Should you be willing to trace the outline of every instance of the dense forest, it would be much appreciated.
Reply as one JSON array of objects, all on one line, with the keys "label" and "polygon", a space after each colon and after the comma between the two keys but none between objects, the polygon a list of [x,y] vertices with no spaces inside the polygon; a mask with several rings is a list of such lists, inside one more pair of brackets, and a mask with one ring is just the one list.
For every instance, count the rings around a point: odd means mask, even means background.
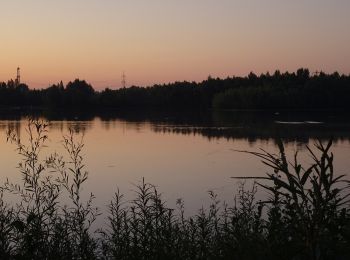
[{"label": "dense forest", "polygon": [[107,88],[101,91],[97,91],[84,80],[77,79],[65,85],[61,82],[44,89],[31,89],[25,84],[17,84],[12,80],[0,84],[0,107],[41,107],[55,109],[69,108],[73,107],[80,108],[155,108],[178,109],[275,109],[350,109],[350,103],[347,99],[350,95],[350,75],[341,75],[337,73],[327,74],[322,72],[311,74],[308,69],[302,68],[293,73],[276,71],[272,74],[266,73],[259,76],[252,73],[245,77],[230,77],[223,79],[208,77],[208,79],[201,82],[178,82],[148,87],[142,87],[132,86],[127,88],[113,89]]}]

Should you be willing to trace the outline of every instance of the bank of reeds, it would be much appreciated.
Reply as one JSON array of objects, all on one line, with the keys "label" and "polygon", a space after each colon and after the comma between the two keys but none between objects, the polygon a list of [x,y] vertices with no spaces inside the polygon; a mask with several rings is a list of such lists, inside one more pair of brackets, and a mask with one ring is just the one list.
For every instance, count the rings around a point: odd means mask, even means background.
[{"label": "bank of reeds", "polygon": [[[118,190],[110,203],[106,226],[94,231],[91,227],[99,212],[93,205],[93,194],[86,200],[81,199],[81,189],[88,177],[81,154],[83,147],[82,139],[77,140],[73,132],[63,137],[63,144],[68,156],[54,154],[43,159],[42,150],[47,139],[47,123],[35,120],[30,120],[27,127],[28,141],[24,144],[15,133],[8,131],[8,140],[15,143],[18,152],[22,159],[18,166],[22,179],[20,183],[5,182],[0,189],[0,259],[7,259],[348,259],[350,255],[350,209],[347,199],[349,195],[349,183],[343,175],[335,175],[333,168],[333,155],[330,151],[332,142],[325,145],[318,141],[314,150],[308,149],[314,161],[307,169],[298,163],[297,154],[290,163],[285,154],[283,144],[279,143],[280,152],[277,156],[264,151],[259,153],[249,152],[261,159],[273,172],[254,184],[250,190],[241,183],[232,206],[220,201],[215,193],[210,191],[211,207],[200,209],[196,215],[187,217],[183,200],[177,200],[177,208],[169,208],[156,187],[143,180],[135,189],[135,196],[133,200],[127,200]],[[259,186],[270,193],[267,201],[256,201],[255,194]],[[63,197],[70,200],[63,203]]]}]

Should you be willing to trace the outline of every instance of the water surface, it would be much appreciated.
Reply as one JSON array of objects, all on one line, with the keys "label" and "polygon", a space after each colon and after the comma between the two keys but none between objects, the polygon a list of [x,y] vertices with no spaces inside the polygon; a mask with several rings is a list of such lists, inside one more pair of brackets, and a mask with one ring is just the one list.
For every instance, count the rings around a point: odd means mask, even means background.
[{"label": "water surface", "polygon": [[[43,149],[42,154],[46,156],[55,151],[63,155],[62,135],[67,134],[69,127],[85,139],[83,152],[86,168],[90,174],[84,189],[85,194],[93,193],[96,197],[95,203],[102,209],[111,200],[117,187],[126,195],[126,199],[132,199],[134,184],[138,184],[143,179],[157,186],[170,206],[175,206],[176,198],[183,198],[188,213],[192,214],[203,205],[208,205],[209,201],[208,191],[212,190],[218,194],[221,200],[232,202],[237,186],[236,182],[231,176],[263,176],[269,169],[256,158],[248,154],[235,151],[240,150],[257,151],[261,149],[277,153],[276,141],[279,137],[284,141],[288,154],[292,155],[295,151],[299,151],[301,160],[306,163],[310,162],[310,157],[306,153],[305,145],[312,146],[316,139],[326,140],[334,138],[335,169],[339,173],[347,173],[350,165],[350,123],[346,116],[335,113],[323,114],[318,113],[256,112],[244,112],[211,113],[155,113],[117,112],[88,115],[80,113],[72,114],[68,117],[61,115],[49,115],[41,114],[37,115],[50,121],[48,147]],[[7,178],[14,181],[20,181],[20,175],[16,167],[20,159],[15,150],[15,145],[6,142],[6,129],[12,129],[18,133],[22,140],[26,140],[27,114],[18,113],[14,115],[2,115],[0,122],[0,157],[2,168],[0,176],[2,182]]]}]

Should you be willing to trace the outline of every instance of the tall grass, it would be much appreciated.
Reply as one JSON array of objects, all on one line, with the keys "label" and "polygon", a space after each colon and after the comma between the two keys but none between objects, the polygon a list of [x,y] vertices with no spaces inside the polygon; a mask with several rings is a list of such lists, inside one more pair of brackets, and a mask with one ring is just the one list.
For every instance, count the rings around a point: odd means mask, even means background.
[{"label": "tall grass", "polygon": [[[184,202],[179,198],[176,208],[169,208],[156,187],[143,179],[135,188],[133,200],[128,200],[117,190],[108,207],[109,213],[105,217],[108,224],[97,231],[92,230],[92,225],[100,213],[93,205],[93,194],[86,201],[82,199],[81,189],[88,177],[82,158],[83,141],[71,131],[63,138],[63,144],[68,156],[54,154],[43,158],[43,150],[46,144],[48,123],[31,119],[27,125],[28,142],[24,145],[15,133],[8,131],[8,140],[15,144],[22,159],[18,166],[22,179],[20,183],[5,182],[0,189],[0,259],[7,259],[345,259],[350,256],[350,216],[348,200],[349,192],[349,183],[343,175],[335,175],[333,165],[333,155],[330,151],[332,143],[324,144],[318,142],[315,146],[318,156],[313,149],[308,148],[314,162],[305,169],[299,162],[296,154],[290,163],[285,155],[283,144],[279,142],[279,155],[274,155],[265,151],[249,153],[260,158],[273,171],[252,185],[251,189],[247,189],[244,182],[240,183],[233,205],[220,201],[215,192],[209,192],[210,204],[209,208],[202,208],[193,216],[186,216]],[[266,201],[256,201],[257,187],[265,188],[270,194]],[[6,203],[5,197],[9,194],[18,197],[18,203]]]},{"label": "tall grass", "polygon": [[[290,254],[300,258],[313,259],[334,259],[338,256],[344,254],[350,255],[349,232],[350,225],[349,218],[349,195],[350,182],[344,179],[345,175],[335,175],[333,162],[335,157],[330,151],[332,144],[331,139],[326,145],[319,141],[314,144],[319,156],[307,145],[307,149],[313,161],[311,165],[305,168],[298,162],[298,157],[296,152],[292,161],[288,161],[282,142],[278,140],[279,155],[275,155],[265,151],[259,152],[247,152],[261,159],[263,163],[272,169],[274,173],[268,173],[266,177],[261,178],[265,182],[257,184],[270,193],[270,197],[264,204],[268,206],[267,234],[271,245],[276,242],[275,248],[281,248]],[[247,177],[238,177],[243,180]]]}]

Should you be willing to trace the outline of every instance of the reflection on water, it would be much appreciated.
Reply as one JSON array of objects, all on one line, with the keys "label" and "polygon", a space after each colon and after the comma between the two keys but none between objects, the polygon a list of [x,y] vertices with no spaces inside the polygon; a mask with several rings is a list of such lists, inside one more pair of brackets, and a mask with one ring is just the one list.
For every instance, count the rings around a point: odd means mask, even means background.
[{"label": "reflection on water", "polygon": [[44,118],[50,121],[52,129],[64,131],[64,129],[71,128],[78,133],[90,131],[93,127],[93,122],[97,119],[101,121],[101,127],[107,131],[121,125],[127,130],[132,129],[141,132],[143,128],[148,127],[153,131],[159,133],[170,133],[186,135],[200,135],[209,139],[218,139],[223,138],[228,140],[243,139],[253,142],[260,140],[272,140],[280,137],[283,141],[307,143],[312,139],[317,139],[326,140],[330,138],[337,140],[350,140],[350,116],[346,114],[337,112],[301,112],[245,111],[232,111],[222,112],[212,111],[202,112],[194,111],[166,112],[148,111],[141,113],[138,111],[105,111],[90,113],[77,112],[61,113],[45,111],[31,111],[29,114],[25,111],[2,111],[0,114],[0,130],[10,128],[19,132],[22,125],[21,120],[32,116]]},{"label": "reflection on water", "polygon": [[[325,140],[331,137],[335,140],[334,150],[336,167],[339,173],[346,173],[349,168],[350,142],[350,121],[348,116],[334,113],[240,112],[227,112],[223,113],[211,112],[146,112],[142,114],[131,111],[104,112],[92,114],[73,112],[68,115],[37,112],[30,114],[39,117],[44,117],[50,121],[49,143],[43,152],[46,156],[55,151],[64,153],[60,141],[63,134],[70,128],[76,132],[84,135],[84,155],[85,163],[90,174],[89,180],[84,190],[88,194],[91,190],[96,196],[96,203],[102,207],[108,203],[117,187],[130,198],[134,184],[139,182],[144,176],[147,181],[157,185],[170,205],[174,205],[177,198],[184,198],[187,210],[191,213],[208,202],[207,190],[215,190],[223,200],[232,201],[236,188],[231,176],[263,176],[268,169],[256,159],[247,154],[235,152],[234,150],[257,150],[261,148],[276,153],[275,138],[282,138],[287,144],[287,150],[290,155],[297,150],[301,150],[315,139]],[[14,147],[6,142],[5,130],[11,129],[19,134],[24,141],[26,137],[25,128],[28,114],[18,111],[14,113],[0,112],[0,154],[2,169],[0,176],[2,182],[7,177],[14,179],[18,176],[16,166],[20,159],[16,154]],[[303,122],[298,125],[292,122]]]}]

